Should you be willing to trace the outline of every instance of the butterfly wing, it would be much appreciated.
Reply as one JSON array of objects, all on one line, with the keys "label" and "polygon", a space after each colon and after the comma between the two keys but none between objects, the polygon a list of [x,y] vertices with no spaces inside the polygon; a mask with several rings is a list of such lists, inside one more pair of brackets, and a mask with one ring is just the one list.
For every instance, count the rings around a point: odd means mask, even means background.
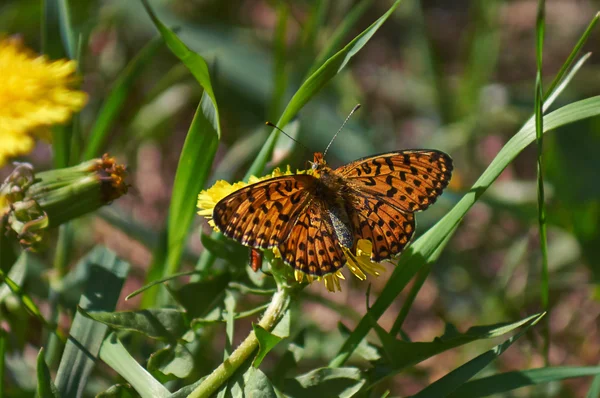
[{"label": "butterfly wing", "polygon": [[244,245],[259,249],[272,248],[278,246],[286,239],[299,216],[301,215],[313,195],[316,179],[309,175],[288,175],[274,178],[249,185],[229,195],[218,202],[214,208],[213,219],[216,225],[224,235],[238,241]]},{"label": "butterfly wing", "polygon": [[404,212],[374,196],[356,192],[346,209],[351,221],[356,239],[365,239],[372,242],[371,261],[378,262],[389,259],[401,252],[410,241],[414,233],[415,227],[414,213]]},{"label": "butterfly wing", "polygon": [[334,171],[345,178],[348,185],[351,189],[378,197],[383,198],[386,203],[406,212],[412,212],[424,210],[435,202],[437,198],[450,181],[453,166],[451,157],[441,151],[429,150],[406,150],[404,151],[392,152],[360,159],[338,168]]},{"label": "butterfly wing", "polygon": [[306,209],[298,218],[287,239],[279,248],[283,261],[297,270],[313,276],[322,276],[333,273],[344,266],[346,260],[327,210],[327,205],[320,200],[315,198]]}]

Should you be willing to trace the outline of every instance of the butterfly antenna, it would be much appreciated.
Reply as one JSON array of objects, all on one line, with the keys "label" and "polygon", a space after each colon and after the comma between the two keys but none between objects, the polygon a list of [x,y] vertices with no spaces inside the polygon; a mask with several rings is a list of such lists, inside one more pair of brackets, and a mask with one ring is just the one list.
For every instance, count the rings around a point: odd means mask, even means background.
[{"label": "butterfly antenna", "polygon": [[288,134],[280,128],[274,124],[269,121],[268,120],[265,124],[276,129],[285,135],[292,140],[300,145],[306,149],[310,151],[307,147],[297,140]]},{"label": "butterfly antenna", "polygon": [[323,153],[323,158],[331,145],[337,136],[342,130],[348,121],[355,111],[359,109],[362,106],[358,103],[352,110],[346,118],[345,120],[339,129],[335,134],[331,140]]}]

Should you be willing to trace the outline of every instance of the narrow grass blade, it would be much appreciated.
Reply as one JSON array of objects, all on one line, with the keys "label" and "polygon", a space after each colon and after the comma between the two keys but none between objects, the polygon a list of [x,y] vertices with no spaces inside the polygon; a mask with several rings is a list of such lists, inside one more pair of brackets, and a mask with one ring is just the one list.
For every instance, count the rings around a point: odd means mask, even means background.
[{"label": "narrow grass blade", "polygon": [[216,98],[214,94],[207,63],[201,56],[191,50],[169,29],[156,17],[146,0],[142,0],[144,7],[169,48],[187,67],[204,90],[203,95],[187,135],[177,168],[169,211],[168,228],[168,248],[167,261],[164,275],[169,275],[176,272],[179,268],[182,251],[193,217],[198,194],[207,179],[218,144],[221,133],[220,121]]},{"label": "narrow grass blade", "polygon": [[[535,121],[537,152],[537,180],[538,214],[539,241],[541,256],[541,266],[540,297],[542,308],[548,311],[549,301],[549,280],[548,259],[547,236],[546,213],[543,168],[543,135],[544,129],[543,125],[544,121],[543,116],[544,99],[542,78],[544,34],[545,30],[545,0],[539,0],[537,8],[536,31],[536,72],[535,95]],[[547,317],[543,333],[544,337],[544,356],[546,365],[549,364],[550,327],[548,318]]]},{"label": "narrow grass blade", "polygon": [[288,75],[286,65],[286,49],[287,27],[287,23],[289,16],[289,5],[282,1],[277,3],[277,23],[274,36],[274,87],[268,113],[269,120],[275,120],[281,112],[288,82]]},{"label": "narrow grass blade", "polygon": [[[413,276],[425,265],[434,262],[466,213],[507,166],[523,149],[535,140],[535,125],[531,118],[516,135],[508,141],[470,190],[440,221],[406,250],[379,297],[342,347],[336,357],[330,362],[330,366],[340,366],[348,359],[352,352],[369,331],[373,320],[377,320],[391,304]],[[588,99],[569,104],[546,116],[545,131],[551,130],[560,126],[600,114],[600,97],[593,97]],[[545,105],[549,105],[565,86],[565,81],[557,90],[554,97],[548,100]],[[574,72],[565,79],[568,81]]]},{"label": "narrow grass blade", "polygon": [[406,318],[418,293],[423,285],[429,274],[431,270],[430,266],[426,264],[418,273],[412,286],[411,289],[404,302],[398,316],[390,330],[390,335],[395,336],[399,333]]},{"label": "narrow grass blade", "polygon": [[586,398],[595,398],[600,397],[600,375],[597,375],[593,380],[587,393]]},{"label": "narrow grass blade", "polygon": [[53,382],[52,383],[50,372],[45,361],[44,350],[45,349],[41,348],[37,358],[37,396],[41,398],[58,398],[62,396],[59,394],[57,389]]},{"label": "narrow grass blade", "polygon": [[126,296],[125,300],[128,300],[145,291],[155,286],[169,281],[181,277],[186,276],[193,275],[198,273],[198,271],[189,271],[173,274],[167,277],[156,280],[138,289]]},{"label": "narrow grass blade", "polygon": [[156,37],[146,44],[140,51],[127,65],[117,78],[102,106],[98,112],[95,123],[89,135],[88,142],[83,155],[83,160],[87,160],[101,156],[105,149],[106,144],[115,121],[117,117],[122,110],[128,95],[133,85],[142,74],[143,69],[151,65],[151,60],[156,54],[163,42],[161,37]]},{"label": "narrow grass blade", "polygon": [[495,71],[500,49],[500,24],[502,1],[496,0],[477,0],[470,3],[473,22],[468,34],[468,53],[465,70],[461,78],[457,98],[459,118],[476,113],[477,107],[480,102],[481,90],[484,85],[488,84]]},{"label": "narrow grass blade", "polygon": [[[73,35],[69,13],[68,0],[43,0],[44,11],[42,21],[42,51],[52,59],[57,59],[67,57],[73,59],[75,54],[73,42]],[[52,143],[54,166],[58,168],[68,167],[71,141],[71,129],[67,126],[61,126],[60,125],[52,127]]]},{"label": "narrow grass blade", "polygon": [[[397,0],[381,17],[365,30],[357,36],[347,45],[341,50],[331,57],[311,75],[301,86],[291,99],[277,123],[280,128],[284,128],[297,114],[302,107],[312,98],[334,77],[343,69],[354,55],[358,53],[399,5],[402,0]],[[276,143],[280,133],[274,129],[249,169],[246,175],[246,179],[253,175],[258,175],[262,174],[264,167],[272,155]]]},{"label": "narrow grass blade", "polygon": [[[62,397],[82,396],[88,378],[92,371],[95,364],[94,360],[97,356],[108,327],[85,317],[81,314],[77,313],[71,326],[70,333],[70,338],[63,353],[56,378],[56,385]],[[129,264],[117,258],[115,254],[102,246],[97,246],[86,256],[86,260],[90,262],[90,272],[87,286],[83,295],[80,300],[79,306],[87,311],[114,311],[126,276],[129,269]]]},{"label": "narrow grass blade", "polygon": [[3,391],[6,391],[5,382],[5,370],[6,368],[5,357],[7,353],[7,332],[2,328],[0,328],[0,397],[3,397]]},{"label": "narrow grass blade", "polygon": [[133,358],[119,340],[114,333],[110,333],[102,343],[99,353],[99,357],[108,365],[128,382],[138,393],[143,398],[155,398],[167,397],[171,395],[169,391]]},{"label": "narrow grass blade", "polygon": [[[468,382],[457,388],[448,398],[468,397],[473,398],[484,397],[495,394],[500,394],[515,390],[523,387],[567,379],[587,376],[600,375],[600,367],[549,367],[519,371],[509,372],[486,377]],[[598,397],[597,394],[592,397]]]},{"label": "narrow grass blade", "polygon": [[564,75],[566,74],[573,64],[575,58],[591,34],[594,28],[598,22],[600,18],[600,13],[597,13],[592,20],[575,46],[571,52],[569,56],[546,91],[544,98],[544,101],[547,101],[554,92],[559,83],[563,80]]},{"label": "narrow grass blade", "polygon": [[307,78],[315,72],[317,68],[321,66],[329,58],[333,55],[336,49],[340,47],[345,36],[353,29],[355,25],[366,12],[373,2],[373,0],[361,0],[360,2],[353,6],[351,10],[345,15],[342,21],[332,34],[327,44],[319,54],[307,74]]},{"label": "narrow grass blade", "polygon": [[545,312],[535,318],[522,330],[518,333],[492,349],[480,355],[439,379],[412,397],[415,398],[446,396],[450,393],[454,391],[472,377],[487,366],[504,352],[532,326],[536,324],[545,314]]}]

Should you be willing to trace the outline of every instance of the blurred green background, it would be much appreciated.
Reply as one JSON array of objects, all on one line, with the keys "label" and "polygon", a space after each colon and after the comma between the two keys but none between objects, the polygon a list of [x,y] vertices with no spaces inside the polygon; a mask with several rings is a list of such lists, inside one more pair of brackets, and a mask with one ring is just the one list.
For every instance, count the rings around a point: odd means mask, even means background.
[{"label": "blurred green background", "polygon": [[[406,148],[434,148],[449,152],[456,164],[450,188],[432,209],[418,216],[419,235],[440,218],[468,189],[510,137],[533,112],[535,73],[535,25],[536,1],[462,0],[449,2],[405,0],[343,73],[301,111],[296,124],[287,127],[310,152],[281,137],[271,166],[291,164],[293,168],[304,168],[313,151],[322,151],[355,103],[363,105],[330,149],[328,163],[337,166],[363,156]],[[354,1],[290,1],[287,34],[282,43],[276,43],[277,1],[172,0],[151,2],[162,21],[176,30],[185,43],[208,60],[219,105],[223,134],[208,187],[217,179],[240,180],[268,135],[265,120],[276,122],[284,107],[353,5]],[[539,311],[540,255],[537,236],[536,149],[532,145],[517,158],[467,216],[422,288],[403,329],[414,341],[429,340],[443,333],[445,321],[464,331],[471,325],[514,319]],[[551,330],[550,364],[554,365],[597,365],[600,361],[599,298],[600,260],[600,122],[595,117],[548,134],[544,144],[550,274]],[[128,165],[133,192],[114,204],[112,211],[144,227],[148,243],[157,237],[165,222],[175,170],[185,136],[202,92],[188,70],[161,44],[143,63],[127,87],[125,105],[111,125],[110,137],[101,147]],[[82,88],[90,94],[90,102],[81,115],[82,132],[88,133],[106,96],[133,57],[158,34],[139,1],[80,1],[71,2],[73,26],[86,44],[81,49]],[[543,70],[548,85],[599,8],[600,1],[548,0]],[[357,320],[352,309],[364,314],[366,284],[349,277],[341,294],[329,294],[320,283],[305,290],[298,323],[325,332],[335,329],[340,318],[350,326]],[[108,221],[106,216],[89,218],[76,238],[75,250],[83,252],[101,241],[135,266],[124,289],[127,294],[144,283],[152,250]],[[403,395],[415,392],[482,350],[479,342],[425,362],[388,382],[394,393]],[[40,50],[41,1],[37,0],[1,0],[0,5],[0,33],[21,35],[30,47]],[[542,366],[540,335],[532,334],[519,341],[494,364],[496,371]],[[600,63],[595,52],[553,108],[597,94],[600,88]],[[343,45],[387,10],[389,1],[362,1],[364,13],[342,41]],[[308,335],[307,349],[316,364],[336,353],[338,342],[317,333]],[[206,223],[197,216],[186,257],[191,265],[202,250],[198,230],[209,231]],[[583,397],[590,380],[577,378],[558,387],[557,396]],[[40,169],[52,167],[50,147],[41,142],[28,159]],[[379,323],[389,329],[401,305],[400,300]],[[595,31],[583,51],[596,51],[600,40]],[[374,295],[387,280],[385,275],[371,280]],[[121,302],[119,309],[136,308],[140,301]],[[214,364],[220,360],[220,347],[215,347]],[[9,170],[0,170],[2,179]]]}]

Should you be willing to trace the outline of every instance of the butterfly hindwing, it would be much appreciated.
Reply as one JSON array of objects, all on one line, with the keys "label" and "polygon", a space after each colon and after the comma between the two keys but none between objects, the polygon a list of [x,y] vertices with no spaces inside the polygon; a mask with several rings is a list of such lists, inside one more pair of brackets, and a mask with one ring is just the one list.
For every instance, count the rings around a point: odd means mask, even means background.
[{"label": "butterfly hindwing", "polygon": [[299,215],[303,212],[313,193],[316,180],[313,176],[300,174],[273,178],[250,185],[240,189],[219,201],[214,208],[213,215],[214,222],[223,234],[247,246],[263,249],[276,247],[285,240]]},{"label": "butterfly hindwing", "polygon": [[443,152],[432,150],[408,150],[404,151],[392,152],[365,158],[352,162],[335,170],[339,174],[345,178],[349,186],[354,190],[384,198],[386,202],[403,211],[410,212],[425,210],[429,205],[433,204],[444,188],[448,185],[453,167],[451,158]]},{"label": "butterfly hindwing", "polygon": [[317,276],[323,276],[334,272],[343,267],[346,262],[346,258],[335,234],[326,205],[316,198],[299,217],[292,229],[285,243],[279,246],[279,250],[284,261],[296,269],[310,275]]},{"label": "butterfly hindwing", "polygon": [[366,239],[372,243],[371,261],[378,262],[391,258],[401,252],[410,241],[415,229],[414,213],[403,212],[385,202],[371,195],[363,195],[357,194],[352,207],[348,209],[356,240],[361,239]]}]

